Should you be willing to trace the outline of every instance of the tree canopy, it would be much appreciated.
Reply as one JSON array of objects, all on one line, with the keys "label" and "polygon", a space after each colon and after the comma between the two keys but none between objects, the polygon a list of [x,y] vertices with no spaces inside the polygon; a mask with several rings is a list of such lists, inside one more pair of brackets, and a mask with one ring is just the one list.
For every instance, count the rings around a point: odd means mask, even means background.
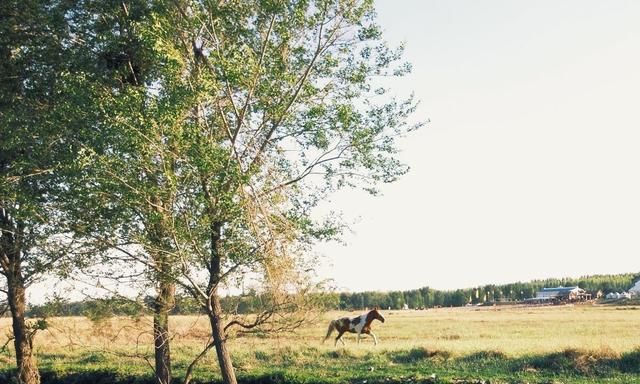
[{"label": "tree canopy", "polygon": [[[406,74],[411,67],[402,60],[402,47],[392,49],[383,41],[371,0],[223,1],[126,2],[89,0],[80,2],[28,2],[9,5],[2,38],[9,39],[2,52],[4,72],[11,74],[3,84],[3,114],[4,138],[0,161],[4,209],[18,181],[25,187],[13,203],[32,223],[24,227],[36,234],[38,228],[62,230],[84,247],[73,264],[87,271],[155,289],[154,332],[156,340],[156,377],[161,384],[171,381],[167,315],[174,304],[176,288],[192,297],[211,319],[211,341],[194,363],[210,348],[216,347],[224,382],[236,382],[225,341],[234,328],[288,329],[302,320],[287,316],[305,307],[315,291],[308,251],[313,242],[339,237],[342,224],[334,217],[318,219],[311,215],[315,206],[332,192],[343,187],[359,187],[376,194],[379,184],[394,181],[409,169],[397,160],[397,139],[421,124],[408,121],[417,106],[411,96],[399,100],[388,91],[389,78]],[[253,319],[225,317],[219,290],[241,283],[249,275],[268,306]],[[52,233],[44,231],[33,240],[40,250]],[[61,218],[66,226],[58,226],[53,218]],[[3,232],[4,241],[14,232]],[[190,381],[190,366],[184,382]]]}]

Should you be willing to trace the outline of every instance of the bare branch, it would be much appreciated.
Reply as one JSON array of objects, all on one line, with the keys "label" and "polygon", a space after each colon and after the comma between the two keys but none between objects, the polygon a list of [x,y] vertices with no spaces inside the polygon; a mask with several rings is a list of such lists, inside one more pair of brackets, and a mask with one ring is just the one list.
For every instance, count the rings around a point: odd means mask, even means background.
[{"label": "bare branch", "polygon": [[245,329],[252,329],[262,324],[272,317],[275,311],[271,310],[269,311],[264,311],[256,316],[254,322],[249,324],[243,323],[237,320],[234,320],[228,323],[224,328],[224,333],[229,328],[235,325],[239,326]]},{"label": "bare branch", "polygon": [[279,116],[276,120],[272,122],[272,126],[265,136],[250,165],[249,169],[258,162],[263,152],[270,141],[271,137],[275,132],[285,118],[289,113],[291,106],[296,102],[303,87],[317,60],[326,49],[328,47],[334,42],[334,38],[339,28],[342,21],[341,19],[324,42],[322,42],[322,33],[324,24],[320,23],[318,34],[318,39],[317,46],[312,58],[301,76],[297,81],[292,95]]},{"label": "bare branch", "polygon": [[183,382],[183,384],[189,384],[191,380],[193,372],[193,370],[202,358],[206,355],[209,350],[215,346],[215,344],[210,337],[208,343],[205,347],[200,353],[191,363],[187,368]]},{"label": "bare branch", "polygon": [[238,134],[240,132],[248,106],[252,97],[260,77],[262,73],[262,66],[269,40],[275,21],[275,13],[271,19],[269,25],[261,50],[259,60],[257,66],[255,75],[251,85],[247,93],[246,99],[238,120],[236,129],[231,139],[232,146],[234,145]]}]

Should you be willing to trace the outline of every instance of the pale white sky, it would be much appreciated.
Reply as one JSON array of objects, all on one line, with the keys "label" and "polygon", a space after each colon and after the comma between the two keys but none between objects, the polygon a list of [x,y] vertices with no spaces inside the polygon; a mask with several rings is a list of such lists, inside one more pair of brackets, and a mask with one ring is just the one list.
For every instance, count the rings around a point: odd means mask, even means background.
[{"label": "pale white sky", "polygon": [[[432,122],[403,141],[401,158],[413,169],[398,182],[383,187],[384,196],[372,197],[356,190],[335,196],[329,207],[343,211],[347,220],[356,222],[345,239],[347,246],[333,244],[318,246],[316,252],[327,256],[319,275],[334,279],[337,286],[350,291],[412,289],[428,285],[443,290],[540,278],[640,271],[640,21],[640,1],[540,0],[533,1],[421,0],[377,0],[379,20],[390,43],[407,42],[406,57],[414,66],[413,74],[392,85],[399,95],[414,92],[422,102],[415,118]],[[49,284],[40,284],[29,289],[30,300],[36,304],[56,290]]]},{"label": "pale white sky", "polygon": [[369,197],[360,192],[340,193],[331,204],[357,223],[351,227],[355,233],[345,236],[346,246],[334,244],[317,247],[327,258],[320,275],[334,278],[338,287],[354,291],[369,290],[410,289],[426,286],[448,289],[539,278],[640,271],[640,22],[640,1],[545,1],[377,0],[379,20],[390,42],[406,41],[406,58],[413,63],[413,74],[393,86],[400,94],[414,92],[422,102],[416,118],[432,122],[403,142],[402,159],[412,167],[411,172],[395,184],[384,186],[384,197]]}]

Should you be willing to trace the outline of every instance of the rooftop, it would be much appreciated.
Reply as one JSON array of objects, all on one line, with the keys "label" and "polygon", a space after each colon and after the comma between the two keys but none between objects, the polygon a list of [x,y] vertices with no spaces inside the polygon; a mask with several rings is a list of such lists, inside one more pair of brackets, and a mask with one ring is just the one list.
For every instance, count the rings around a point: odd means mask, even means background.
[{"label": "rooftop", "polygon": [[577,289],[581,289],[577,286],[572,286],[574,287],[565,287],[547,288],[543,288],[542,291],[545,292],[554,291],[563,292],[567,292],[572,291]]}]

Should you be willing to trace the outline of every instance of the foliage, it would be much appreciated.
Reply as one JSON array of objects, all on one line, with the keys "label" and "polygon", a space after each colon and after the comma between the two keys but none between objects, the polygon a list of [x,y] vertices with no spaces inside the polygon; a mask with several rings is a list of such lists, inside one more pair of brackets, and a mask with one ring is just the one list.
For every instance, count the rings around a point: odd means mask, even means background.
[{"label": "foliage", "polygon": [[[120,250],[119,255],[105,254],[105,261],[143,262],[148,280],[173,279],[206,307],[212,289],[219,284],[236,285],[251,275],[257,288],[275,298],[292,299],[291,291],[314,289],[302,273],[312,266],[304,254],[308,243],[338,236],[341,225],[332,220],[312,221],[310,210],[331,191],[345,186],[360,186],[373,193],[378,182],[391,182],[408,170],[395,159],[397,138],[420,125],[407,122],[416,105],[412,100],[395,100],[376,79],[405,74],[410,67],[401,61],[401,50],[390,49],[380,38],[371,1],[342,1],[244,2],[204,3],[186,2],[136,4],[87,2],[70,13],[71,24],[97,64],[85,66],[79,82],[94,92],[87,98],[100,109],[86,121],[100,134],[86,143],[86,178],[74,187],[84,199],[70,207],[80,220],[75,233],[103,247]],[[107,274],[129,280],[129,267],[109,268]]]},{"label": "foliage", "polygon": [[[382,78],[405,75],[411,67],[401,60],[402,48],[391,49],[382,39],[371,0],[178,2],[129,2],[89,0],[80,2],[28,2],[12,4],[10,22],[23,23],[33,36],[14,36],[15,31],[26,30],[9,23],[3,32],[11,40],[2,47],[3,71],[14,75],[3,90],[3,146],[0,161],[3,216],[18,223],[3,231],[2,241],[24,225],[34,240],[25,253],[62,230],[82,245],[74,262],[57,271],[65,276],[77,269],[134,285],[141,292],[154,287],[157,328],[166,334],[166,314],[173,304],[176,285],[195,300],[212,320],[212,335],[220,352],[228,336],[222,334],[219,287],[238,286],[250,278],[264,309],[252,322],[237,317],[223,327],[281,330],[299,326],[301,319],[282,321],[289,315],[300,314],[304,320],[322,288],[309,276],[314,264],[307,252],[311,243],[338,237],[343,225],[332,216],[315,221],[311,213],[316,204],[338,188],[359,187],[375,194],[379,183],[392,182],[409,169],[396,159],[397,139],[420,125],[408,122],[417,104],[411,98],[399,99],[390,95]],[[97,305],[90,311],[97,319],[109,314],[109,305]],[[251,301],[241,300],[242,310],[253,310]],[[47,269],[34,262],[25,267]]]},{"label": "foliage", "polygon": [[65,18],[70,6],[69,2],[23,1],[0,2],[0,120],[0,291],[6,295],[13,320],[13,337],[17,369],[16,378],[19,383],[39,384],[39,375],[33,355],[33,344],[36,331],[46,328],[45,320],[29,323],[24,320],[27,288],[46,273],[65,270],[70,263],[69,253],[74,252],[74,244],[68,235],[70,221],[62,202],[74,194],[69,188],[69,178],[77,172],[76,160],[80,147],[74,137],[82,135],[84,131],[79,118],[78,104],[74,102],[81,92],[74,94],[73,78],[70,74],[73,64],[65,58],[73,56],[77,48],[73,42]]},{"label": "foliage", "polygon": [[56,298],[44,304],[31,306],[27,312],[27,316],[32,317],[40,317],[44,318],[76,316],[85,316],[90,319],[107,318],[118,316],[140,317],[149,313],[140,302],[116,296],[98,299],[88,299],[81,301],[71,302],[65,299],[60,298]]},{"label": "foliage", "polygon": [[[631,287],[636,280],[638,274],[620,274],[618,275],[605,275],[585,276],[578,279],[555,279],[535,280],[530,282],[488,286],[471,289],[460,289],[452,291],[441,291],[426,287],[414,290],[389,292],[371,291],[356,293],[327,293],[317,294],[314,299],[322,308],[343,310],[369,308],[377,306],[381,308],[402,309],[405,302],[411,309],[424,308],[459,306],[467,304],[466,300],[455,305],[455,296],[459,296],[461,291],[465,298],[474,296],[475,292],[490,292],[490,290],[500,290],[504,292],[514,291],[513,287],[520,287],[523,292],[534,292],[543,287],[579,284],[589,292],[594,293],[601,290],[605,293],[616,291],[624,291]],[[99,305],[93,300],[85,300],[73,303],[57,297],[51,301],[39,306],[32,306],[28,312],[28,316],[37,317],[70,316],[83,316],[91,307]],[[229,295],[220,299],[226,313],[249,314],[265,309],[263,298],[253,289],[242,295]],[[185,315],[203,313],[203,309],[193,297],[177,294],[175,304],[170,314]],[[133,316],[135,311],[140,309],[134,302],[120,298],[108,300],[111,315],[120,315]],[[518,300],[524,296],[517,296],[513,301]],[[153,301],[151,297],[144,301]]]},{"label": "foliage", "polygon": [[78,126],[78,116],[66,94],[70,91],[69,71],[70,63],[64,60],[65,55],[71,55],[76,47],[72,44],[65,44],[68,38],[64,16],[67,6],[61,3],[48,7],[44,2],[4,2],[0,7],[0,69],[2,76],[0,83],[0,258],[2,286],[6,284],[7,275],[18,270],[26,286],[53,269],[60,266],[70,245],[63,235],[68,228],[64,211],[60,209],[61,196],[67,193],[65,180],[75,169],[74,161],[79,148],[73,137],[81,132]]},{"label": "foliage", "polygon": [[441,307],[462,306],[470,303],[474,304],[493,303],[499,301],[516,302],[528,298],[535,297],[536,292],[545,287],[578,286],[595,296],[599,290],[604,294],[611,292],[620,292],[628,290],[640,276],[634,272],[625,274],[585,276],[578,278],[547,279],[498,285],[491,284],[479,287],[446,291],[425,287],[418,289],[406,291],[346,293],[335,294],[339,309],[354,309],[371,308],[377,306],[382,308],[401,309],[406,303],[410,309]]}]

